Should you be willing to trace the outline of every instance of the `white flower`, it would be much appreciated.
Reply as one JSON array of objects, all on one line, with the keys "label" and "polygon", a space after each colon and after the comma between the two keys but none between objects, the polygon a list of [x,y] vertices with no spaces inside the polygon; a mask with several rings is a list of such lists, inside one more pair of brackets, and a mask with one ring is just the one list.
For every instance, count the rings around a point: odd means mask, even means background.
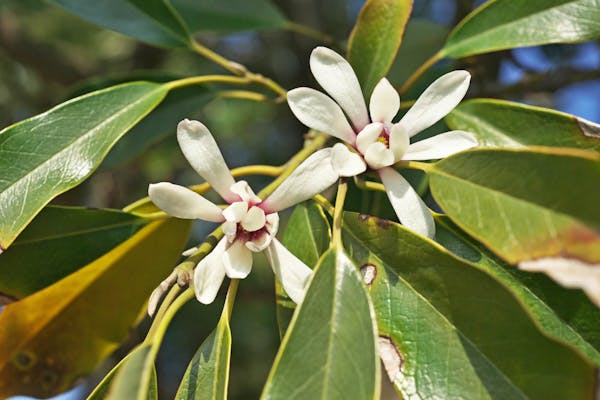
[{"label": "white flower", "polygon": [[[196,297],[202,303],[209,304],[214,300],[225,276],[237,279],[244,278],[250,273],[253,261],[252,252],[265,252],[273,270],[288,295],[297,303],[302,302],[306,283],[312,271],[284,247],[276,238],[279,220],[278,211],[310,198],[328,187],[338,176],[331,166],[329,152],[314,154],[308,158],[263,202],[244,181],[235,182],[212,135],[202,123],[186,119],[178,124],[177,135],[180,146],[186,158],[199,175],[203,177],[229,205],[224,210],[188,188],[165,182],[150,185],[148,192],[153,203],[167,213],[178,218],[195,219],[222,223],[222,229],[225,235],[214,248],[195,268],[193,281]],[[153,311],[160,296],[176,279],[176,272],[152,295],[149,310]]]},{"label": "white flower", "polygon": [[340,176],[355,176],[369,168],[376,170],[386,189],[387,194],[400,221],[409,228],[428,237],[433,237],[435,233],[434,221],[425,204],[406,180],[390,166],[401,160],[429,160],[442,158],[477,145],[477,141],[471,133],[460,131],[451,131],[411,144],[410,138],[437,122],[453,109],[463,98],[469,86],[470,74],[466,71],[454,71],[444,75],[431,84],[417,100],[410,110],[396,124],[391,123],[399,110],[400,102],[399,95],[385,77],[377,84],[371,96],[368,111],[356,76],[351,66],[342,56],[325,47],[318,47],[311,53],[310,66],[314,77],[331,97],[311,88],[302,87],[288,91],[288,103],[295,116],[308,127],[327,133],[346,142],[354,151],[340,143],[334,145],[331,151],[332,166]]}]

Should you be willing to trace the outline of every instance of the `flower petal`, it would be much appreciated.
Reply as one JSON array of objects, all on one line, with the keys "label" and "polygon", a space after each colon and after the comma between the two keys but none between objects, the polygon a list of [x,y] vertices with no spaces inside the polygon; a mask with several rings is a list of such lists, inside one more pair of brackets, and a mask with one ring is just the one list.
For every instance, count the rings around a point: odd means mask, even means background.
[{"label": "flower petal", "polygon": [[429,160],[440,159],[470,148],[474,147],[478,145],[477,139],[471,133],[463,131],[449,131],[415,143],[410,145],[406,153],[403,158],[406,160]]},{"label": "flower petal", "polygon": [[364,155],[364,158],[370,168],[377,170],[378,169],[392,165],[394,162],[394,153],[389,149],[383,143],[379,142],[375,142],[370,145]]},{"label": "flower petal", "polygon": [[469,72],[462,70],[457,70],[446,74],[436,80],[424,91],[411,108],[403,117],[399,123],[411,137],[434,124],[450,112],[462,100],[468,89],[470,81],[470,76]]},{"label": "flower petal", "polygon": [[261,199],[257,196],[246,181],[242,180],[233,184],[230,188],[231,191],[239,196],[243,201],[255,204],[260,203]]},{"label": "flower petal", "polygon": [[350,177],[358,175],[364,172],[368,168],[360,155],[348,149],[347,146],[341,143],[336,143],[332,148],[332,163],[333,167],[339,176]]},{"label": "flower petal", "polygon": [[264,227],[266,222],[266,217],[264,212],[260,207],[252,206],[246,215],[241,222],[242,228],[249,232],[253,232],[258,230]]},{"label": "flower petal", "polygon": [[231,243],[235,240],[237,233],[237,223],[232,221],[225,221],[221,226],[222,230],[226,237],[229,243]]},{"label": "flower petal", "polygon": [[400,103],[400,98],[398,93],[389,82],[386,78],[382,78],[375,87],[371,96],[369,107],[371,119],[374,122],[381,122],[390,123],[399,111]]},{"label": "flower petal", "polygon": [[185,119],[178,124],[177,131],[177,135],[178,141],[183,153],[190,164],[198,174],[206,180],[224,200],[230,203],[238,199],[236,195],[231,192],[230,188],[235,182],[211,133],[203,124],[198,121]]},{"label": "flower petal", "polygon": [[400,125],[396,124],[391,128],[390,139],[390,149],[393,153],[395,162],[400,161],[404,156],[408,150],[410,143],[410,139],[406,131]]},{"label": "flower petal", "polygon": [[246,247],[242,241],[236,239],[227,249],[223,254],[223,263],[227,276],[232,279],[242,279],[248,276],[252,267],[252,252]]},{"label": "flower petal", "polygon": [[356,146],[359,151],[363,154],[365,153],[370,144],[374,143],[381,134],[384,128],[383,124],[379,122],[375,122],[367,125],[361,130],[357,136],[356,141]]},{"label": "flower petal", "polygon": [[389,199],[401,223],[408,228],[422,235],[433,238],[435,234],[435,226],[433,218],[427,207],[420,197],[405,179],[396,171],[392,168],[384,168],[377,171],[385,187]]},{"label": "flower petal", "polygon": [[226,238],[222,238],[215,247],[212,252],[205,256],[198,264],[194,271],[194,290],[198,301],[204,304],[209,304],[213,302],[225,277],[225,269],[223,263],[223,255],[228,244]]},{"label": "flower petal", "polygon": [[266,221],[267,221],[265,226],[268,233],[274,236],[278,232],[279,224],[280,219],[278,213],[272,213],[267,215],[266,216]]},{"label": "flower petal", "polygon": [[263,231],[259,236],[255,237],[251,240],[247,241],[245,244],[248,249],[253,252],[261,252],[267,248],[271,243],[274,236],[268,233]]},{"label": "flower petal", "polygon": [[227,221],[237,223],[243,220],[246,215],[248,211],[248,203],[244,201],[237,201],[232,204],[222,211],[224,217]]},{"label": "flower petal", "polygon": [[168,214],[178,218],[189,219],[200,219],[212,222],[220,222],[224,220],[222,210],[214,204],[200,195],[185,187],[166,182],[162,182],[155,184],[149,184],[148,193],[153,203]]},{"label": "flower petal", "polygon": [[325,90],[341,107],[351,120],[356,131],[359,131],[370,122],[365,102],[362,93],[359,82],[350,64],[340,55],[331,49],[324,47],[318,47],[313,50],[310,59],[310,68],[316,80]]},{"label": "flower petal", "polygon": [[339,176],[332,166],[331,153],[331,148],[325,148],[314,153],[296,168],[292,173],[260,206],[267,214],[284,209],[308,199],[316,194],[320,193],[329,187],[338,180]]},{"label": "flower petal", "polygon": [[296,303],[301,303],[304,297],[306,285],[313,271],[282,245],[277,239],[273,239],[271,244],[266,251],[267,258],[275,274],[289,297]]},{"label": "flower petal", "polygon": [[293,113],[302,123],[310,128],[323,132],[347,142],[353,144],[355,140],[355,132],[348,122],[340,106],[328,96],[316,90],[309,88],[301,87],[289,91],[287,97],[289,106]]}]

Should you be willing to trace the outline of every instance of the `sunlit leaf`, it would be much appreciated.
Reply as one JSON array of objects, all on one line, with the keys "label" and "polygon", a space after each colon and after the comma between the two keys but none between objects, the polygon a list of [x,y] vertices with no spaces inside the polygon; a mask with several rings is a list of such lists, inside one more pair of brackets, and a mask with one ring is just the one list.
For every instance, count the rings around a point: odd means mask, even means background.
[{"label": "sunlit leaf", "polygon": [[[152,352],[152,347],[148,344],[142,344],[132,351],[120,366],[111,382],[105,397],[106,400],[120,400],[124,399],[135,400],[154,400],[157,398],[156,375],[154,368],[154,363],[151,356]],[[144,389],[139,388],[142,384]]]},{"label": "sunlit leaf", "polygon": [[324,254],[316,268],[304,300],[295,313],[277,355],[261,398],[267,399],[379,399],[379,376],[372,307],[360,275],[354,264],[343,251],[331,250]]},{"label": "sunlit leaf", "polygon": [[187,47],[190,43],[189,33],[181,18],[167,0],[114,0],[92,1],[66,0],[49,0],[83,19],[101,27],[109,29],[132,37],[147,43],[165,47]]},{"label": "sunlit leaf", "polygon": [[360,12],[357,22],[349,38],[348,51],[348,58],[358,77],[365,97],[369,97],[378,81],[386,75],[392,64],[402,41],[405,27],[412,9],[412,0],[367,0]]},{"label": "sunlit leaf", "polygon": [[176,400],[227,400],[227,394],[229,375],[229,367],[231,351],[231,333],[229,325],[229,318],[228,313],[224,311],[215,330],[206,338],[196,353],[188,366],[177,393],[175,397]]},{"label": "sunlit leaf", "polygon": [[584,355],[593,363],[600,366],[600,338],[598,334],[600,330],[600,309],[590,302],[581,291],[565,289],[552,281],[543,274],[535,274],[521,271],[503,262],[492,254],[480,244],[471,239],[445,216],[437,216],[436,221],[436,240],[452,253],[477,265],[501,282],[523,305],[543,332],[547,335],[570,345]]},{"label": "sunlit leaf", "polygon": [[[287,248],[310,268],[314,268],[321,256],[329,247],[330,239],[330,228],[329,223],[321,207],[311,200],[296,206],[286,226],[285,232],[283,236],[282,242]],[[282,338],[291,318],[296,305],[286,294],[279,282],[275,280],[276,284],[277,300],[277,317],[280,334]]]},{"label": "sunlit leaf", "polygon": [[89,372],[116,348],[126,336],[152,290],[172,269],[186,240],[190,224],[187,220],[166,219],[154,222],[142,229],[132,237],[85,267],[52,285],[22,300],[6,306],[0,314],[0,380],[0,397],[22,394],[40,397],[47,397],[62,392],[71,386],[76,379]]},{"label": "sunlit leaf", "polygon": [[462,103],[444,119],[451,129],[465,130],[474,133],[481,144],[488,146],[505,146],[520,147],[524,145],[536,145],[579,148],[600,150],[600,125],[594,123],[572,115],[544,108],[531,106],[502,100],[482,99],[474,99]]},{"label": "sunlit leaf", "polygon": [[481,6],[466,17],[451,33],[446,44],[442,50],[442,56],[454,58],[518,47],[531,46],[552,43],[563,43],[583,41],[600,37],[600,9],[596,0],[490,0]]},{"label": "sunlit leaf", "polygon": [[377,317],[380,338],[379,348],[387,374],[405,398],[548,399],[589,399],[595,384],[595,369],[570,348],[553,341],[541,333],[514,296],[497,281],[476,267],[454,256],[434,242],[415,234],[396,223],[353,213],[346,213],[344,217],[344,239],[346,248],[362,270],[367,281]]},{"label": "sunlit leaf", "polygon": [[16,240],[13,245],[0,256],[0,293],[16,298],[21,298],[44,288],[91,262],[130,237],[151,221],[131,214],[115,210],[104,210],[69,207],[47,206],[41,212]]},{"label": "sunlit leaf", "polygon": [[221,33],[250,30],[284,28],[288,21],[279,10],[268,0],[229,0],[225,1],[209,0],[170,0],[192,31],[209,31]]},{"label": "sunlit leaf", "polygon": [[592,189],[600,180],[600,156],[596,152],[560,148],[540,148],[516,150],[482,149],[461,153],[445,159],[435,164],[429,173],[432,193],[441,207],[456,224],[511,264],[527,260],[550,257],[564,257],[577,259],[591,264],[600,262],[600,214],[597,209],[600,202],[600,191]]},{"label": "sunlit leaf", "polygon": [[138,82],[113,87],[73,99],[39,115],[6,128],[0,132],[0,168],[3,172],[0,182],[0,247],[6,249],[33,218],[52,198],[82,182],[99,164],[116,141],[160,102],[167,93],[167,86],[145,82]]}]

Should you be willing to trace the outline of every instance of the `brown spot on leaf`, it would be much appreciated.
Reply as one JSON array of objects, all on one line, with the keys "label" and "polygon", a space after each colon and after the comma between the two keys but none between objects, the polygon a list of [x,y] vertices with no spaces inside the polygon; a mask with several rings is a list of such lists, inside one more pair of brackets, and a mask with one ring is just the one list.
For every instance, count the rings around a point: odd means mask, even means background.
[{"label": "brown spot on leaf", "polygon": [[367,264],[369,263],[365,264],[361,267],[361,271],[364,281],[366,285],[371,285],[377,275],[377,268],[372,264]]},{"label": "brown spot on leaf", "polygon": [[576,121],[577,123],[579,128],[585,136],[596,138],[600,138],[600,125],[591,122],[583,119],[577,118],[576,117]]},{"label": "brown spot on leaf", "polygon": [[359,214],[359,217],[358,215],[359,220],[363,221],[367,221],[370,217],[369,215],[363,214]]},{"label": "brown spot on leaf", "polygon": [[27,370],[34,366],[37,360],[34,354],[30,352],[24,351],[20,351],[15,354],[12,359],[13,362],[16,367],[21,370]]},{"label": "brown spot on leaf", "polygon": [[403,372],[402,369],[404,362],[404,358],[397,347],[393,342],[390,337],[384,336],[379,336],[378,338],[379,354],[385,369],[391,381],[395,382],[401,378]]},{"label": "brown spot on leaf", "polygon": [[0,293],[0,306],[6,305],[16,301],[19,300],[15,297],[4,293]]}]

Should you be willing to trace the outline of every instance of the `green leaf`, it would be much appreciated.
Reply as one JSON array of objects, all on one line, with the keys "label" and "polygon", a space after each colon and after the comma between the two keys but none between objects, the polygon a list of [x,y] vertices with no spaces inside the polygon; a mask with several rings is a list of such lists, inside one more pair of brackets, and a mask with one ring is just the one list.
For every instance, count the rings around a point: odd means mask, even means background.
[{"label": "green leaf", "polygon": [[197,351],[189,365],[182,380],[181,384],[175,397],[176,400],[208,400],[227,399],[227,393],[229,374],[229,369],[231,350],[231,333],[229,325],[229,314],[225,309],[216,328],[205,340]]},{"label": "green leaf", "polygon": [[367,0],[360,12],[357,22],[350,35],[348,47],[348,59],[359,79],[365,98],[369,98],[375,86],[381,78],[385,77],[393,62],[400,46],[406,25],[412,9],[412,0]]},{"label": "green leaf", "polygon": [[600,155],[592,151],[540,147],[536,148],[507,150],[495,149],[481,149],[460,153],[434,164],[429,172],[432,194],[440,206],[457,225],[511,264],[527,260],[549,257],[560,257],[573,258],[592,264],[600,262],[600,214],[597,209],[600,202],[600,191],[591,189],[600,179]]},{"label": "green leaf", "polygon": [[91,1],[69,0],[49,0],[83,19],[101,27],[115,31],[153,45],[164,47],[189,47],[191,42],[189,33],[181,18],[166,0],[115,0]]},{"label": "green leaf", "polygon": [[268,0],[230,0],[226,1],[208,0],[171,0],[174,7],[184,19],[191,31],[210,31],[220,33],[227,33],[239,31],[284,28],[288,22],[281,12]]},{"label": "green leaf", "polygon": [[467,16],[451,33],[445,46],[441,51],[443,57],[458,58],[476,54],[497,51],[517,47],[531,46],[552,43],[564,43],[584,41],[600,37],[600,9],[596,0],[490,0]]},{"label": "green leaf", "polygon": [[95,92],[73,99],[39,115],[6,128],[0,132],[0,169],[3,173],[0,183],[0,247],[5,250],[33,218],[51,199],[82,182],[99,164],[116,141],[159,103],[167,93],[167,86],[148,82],[138,82],[118,86]]},{"label": "green leaf", "polygon": [[[152,355],[152,346],[149,344],[142,344],[132,351],[129,357],[120,366],[111,382],[105,400],[122,400],[126,399],[131,400],[143,400],[145,399],[152,400],[157,398],[156,381],[156,374],[154,368],[154,361]],[[143,386],[144,390],[140,390]]]},{"label": "green leaf", "polygon": [[15,298],[21,298],[42,289],[86,265],[129,238],[150,221],[135,215],[116,210],[100,210],[75,207],[67,207],[47,206],[39,214],[17,239],[11,247],[0,256],[0,293]]},{"label": "green leaf", "polygon": [[175,219],[164,219],[149,224],[129,239],[98,259],[56,283],[19,301],[7,305],[0,314],[0,369],[0,398],[19,394],[45,398],[59,393],[69,388],[76,379],[89,372],[102,360],[112,352],[129,333],[132,326],[146,302],[150,293],[172,269],[180,255],[189,231],[190,221]]},{"label": "green leaf", "polygon": [[481,144],[488,146],[505,146],[520,147],[524,145],[535,145],[578,148],[600,150],[600,125],[591,122],[572,115],[544,108],[525,105],[508,101],[488,99],[474,99],[462,103],[444,119],[451,129],[464,130],[474,133]]},{"label": "green leaf", "polygon": [[377,359],[372,306],[358,270],[343,251],[331,250],[324,254],[316,268],[303,302],[296,311],[284,338],[263,391],[261,399],[379,399],[379,363]]},{"label": "green leaf", "polygon": [[[314,267],[324,252],[328,249],[331,237],[329,223],[321,207],[313,201],[308,201],[296,206],[286,226],[282,241],[286,248],[295,255],[310,268]],[[283,337],[291,318],[296,305],[287,295],[279,282],[275,279],[277,298],[277,318],[280,336]]]},{"label": "green leaf", "polygon": [[492,255],[489,251],[469,237],[457,227],[446,216],[436,216],[436,241],[456,255],[475,264],[494,277],[519,300],[542,331],[546,335],[574,347],[589,360],[600,366],[600,309],[590,302],[581,291],[565,289],[552,281],[543,274],[535,274],[521,271],[508,265]]},{"label": "green leaf", "polygon": [[379,348],[388,375],[405,398],[544,399],[589,399],[594,389],[595,369],[571,349],[548,338],[540,332],[514,296],[494,279],[468,262],[457,258],[436,243],[413,233],[396,223],[353,213],[346,213],[344,217],[344,242],[351,256],[362,269],[367,280],[377,319],[380,337]]}]

